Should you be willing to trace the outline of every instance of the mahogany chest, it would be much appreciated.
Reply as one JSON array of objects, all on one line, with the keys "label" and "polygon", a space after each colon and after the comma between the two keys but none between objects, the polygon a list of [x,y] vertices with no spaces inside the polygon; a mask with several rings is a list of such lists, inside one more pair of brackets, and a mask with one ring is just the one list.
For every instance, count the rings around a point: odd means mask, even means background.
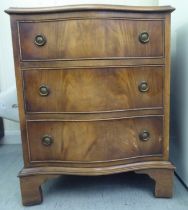
[{"label": "mahogany chest", "polygon": [[23,204],[27,205],[36,204],[42,202],[41,184],[48,179],[57,177],[64,174],[79,175],[101,175],[132,171],[148,174],[155,182],[155,197],[171,197],[174,166],[169,161],[169,133],[170,79],[170,13],[175,9],[169,6],[159,7],[142,7],[99,5],[77,5],[71,6],[44,8],[11,8],[5,11],[10,15],[16,76],[23,150],[24,166],[19,175],[20,180]]}]

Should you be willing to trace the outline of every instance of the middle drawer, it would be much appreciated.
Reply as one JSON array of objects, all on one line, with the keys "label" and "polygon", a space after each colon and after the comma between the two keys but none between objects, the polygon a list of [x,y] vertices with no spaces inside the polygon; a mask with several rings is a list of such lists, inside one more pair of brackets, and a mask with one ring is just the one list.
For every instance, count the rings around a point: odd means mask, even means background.
[{"label": "middle drawer", "polygon": [[39,70],[23,70],[23,79],[25,104],[26,112],[55,112],[64,112],[68,113],[75,112],[99,112],[123,110],[129,109],[150,108],[163,107],[163,67],[155,66],[148,66],[146,67],[123,67],[101,68],[93,68],[89,69],[85,68],[63,69]]}]

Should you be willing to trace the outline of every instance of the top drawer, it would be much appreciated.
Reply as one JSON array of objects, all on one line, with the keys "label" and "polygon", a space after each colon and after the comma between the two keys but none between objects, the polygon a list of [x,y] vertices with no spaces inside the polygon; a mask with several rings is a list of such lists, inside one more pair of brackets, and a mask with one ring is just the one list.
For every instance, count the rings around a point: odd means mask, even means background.
[{"label": "top drawer", "polygon": [[132,57],[162,57],[164,54],[164,37],[163,20],[128,19],[106,18],[94,19],[64,19],[52,20],[30,21],[19,21],[18,28],[19,26],[19,36],[21,59],[22,61],[45,60],[68,60],[91,59],[106,59]]}]

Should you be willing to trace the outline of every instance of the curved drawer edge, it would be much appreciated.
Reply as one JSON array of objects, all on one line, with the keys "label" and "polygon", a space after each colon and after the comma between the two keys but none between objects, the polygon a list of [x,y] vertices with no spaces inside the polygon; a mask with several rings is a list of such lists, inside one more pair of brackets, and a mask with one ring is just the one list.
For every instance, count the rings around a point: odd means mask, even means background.
[{"label": "curved drawer edge", "polygon": [[140,13],[147,12],[172,12],[176,9],[169,5],[165,6],[154,6],[156,7],[150,6],[145,7],[143,6],[134,6],[118,5],[98,4],[82,4],[78,5],[68,5],[52,7],[34,7],[29,8],[15,7],[11,7],[4,11],[5,13],[10,14],[33,14],[50,13],[65,12],[84,11],[93,11],[91,10],[98,11],[104,10],[111,11],[115,11],[134,12],[142,12]]},{"label": "curved drawer edge", "polygon": [[134,163],[123,165],[114,166],[106,167],[87,168],[67,167],[44,167],[26,168],[22,169],[18,176],[21,177],[33,175],[41,175],[45,174],[50,175],[62,175],[60,174],[67,175],[80,175],[93,176],[102,175],[115,174],[124,172],[135,171],[146,169],[175,169],[174,165],[173,165],[168,161],[150,161],[146,162]]}]

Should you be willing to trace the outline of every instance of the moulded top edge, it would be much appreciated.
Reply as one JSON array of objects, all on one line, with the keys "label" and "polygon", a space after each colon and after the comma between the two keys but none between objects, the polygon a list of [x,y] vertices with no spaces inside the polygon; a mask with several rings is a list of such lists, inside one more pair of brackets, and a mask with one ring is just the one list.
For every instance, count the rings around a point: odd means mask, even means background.
[{"label": "moulded top edge", "polygon": [[149,12],[147,13],[154,12],[171,12],[175,10],[176,9],[170,6],[132,6],[118,5],[114,5],[94,4],[81,4],[79,5],[68,5],[64,6],[48,7],[37,7],[29,8],[10,7],[9,9],[5,10],[6,13],[11,14],[32,14],[51,13],[63,12],[80,11],[104,11],[104,10],[109,11],[116,11],[135,12]]}]

